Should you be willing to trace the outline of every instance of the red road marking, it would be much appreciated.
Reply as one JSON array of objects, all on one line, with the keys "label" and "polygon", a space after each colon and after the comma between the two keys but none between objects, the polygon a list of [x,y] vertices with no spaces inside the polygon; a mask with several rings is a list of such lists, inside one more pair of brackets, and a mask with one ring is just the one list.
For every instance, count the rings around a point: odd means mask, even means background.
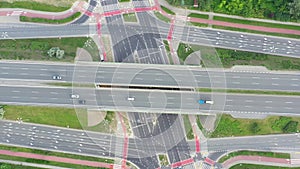
[{"label": "red road marking", "polygon": [[186,165],[194,162],[195,161],[191,158],[189,159],[188,159],[178,162],[174,163],[170,166],[172,166],[172,168],[176,168],[177,167]]},{"label": "red road marking", "polygon": [[215,162],[207,157],[205,158],[205,162],[211,165],[214,165],[215,163]]},{"label": "red road marking", "polygon": [[126,127],[124,123],[123,118],[120,114],[121,113],[118,113],[122,126],[123,132],[125,137],[124,140],[123,154],[122,165],[122,169],[125,168],[126,168],[126,164],[128,149],[128,139],[127,134]]},{"label": "red road marking", "polygon": [[195,140],[196,144],[196,152],[199,153],[200,151],[200,142],[198,137],[197,135]]}]

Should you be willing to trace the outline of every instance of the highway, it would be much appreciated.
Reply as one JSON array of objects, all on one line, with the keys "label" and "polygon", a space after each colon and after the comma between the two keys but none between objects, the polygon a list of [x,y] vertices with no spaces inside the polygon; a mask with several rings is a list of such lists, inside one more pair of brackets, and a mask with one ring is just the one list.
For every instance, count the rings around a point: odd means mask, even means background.
[{"label": "highway", "polygon": [[[229,69],[219,70],[215,69],[207,70],[208,69],[189,66],[148,65],[140,64],[128,64],[106,63],[102,64],[96,63],[80,63],[74,66],[74,64],[48,63],[35,62],[31,63],[25,62],[14,62],[0,61],[0,79],[46,80],[52,80],[52,75],[59,75],[62,77],[62,81],[80,83],[121,84],[126,86],[130,85],[149,86],[183,87],[202,88],[223,88],[238,89],[263,90],[300,91],[299,83],[300,79],[300,72],[281,72],[275,71],[265,72],[261,72],[254,70],[248,72],[236,71]],[[60,81],[52,81],[56,83]]]},{"label": "highway", "polygon": [[[219,113],[223,112],[237,116],[253,117],[267,115],[299,115],[299,105],[300,97],[296,96],[243,95],[213,93],[213,95],[205,93],[185,92],[160,91],[117,89],[108,89],[76,88],[60,88],[56,87],[52,88],[46,87],[30,87],[23,85],[25,86],[1,86],[0,91],[1,98],[0,99],[0,104],[18,104],[41,105],[64,106],[70,107],[74,106],[92,108],[98,108],[108,110],[133,112],[174,113],[192,114],[209,113]],[[80,105],[77,99],[70,99],[70,93],[79,94],[81,99],[86,99],[86,105]],[[200,99],[212,99],[215,103],[212,105],[208,104],[200,105],[196,102]],[[127,97],[135,97],[135,101],[128,101]]]},{"label": "highway", "polygon": [[[72,153],[100,157],[98,156],[110,157],[114,157],[115,151],[122,147],[122,143],[116,141],[116,137],[108,134],[85,131],[42,125],[26,123],[20,123],[0,120],[0,125],[2,129],[0,133],[1,138],[0,143],[7,145],[16,145],[20,146],[47,150],[67,152]],[[271,135],[259,136],[243,137],[209,138],[207,141],[207,147],[201,147],[201,151],[216,152],[234,151],[242,149],[254,150],[279,151],[297,152],[300,151],[300,145],[298,144],[300,140],[300,134],[280,134],[278,135]],[[142,158],[148,157],[158,152],[164,153],[169,147],[160,144],[158,139],[155,143],[150,141],[156,137],[149,139],[129,138],[128,158],[134,158],[138,156]],[[192,151],[195,150],[195,142],[193,140],[188,142]],[[144,147],[145,143],[152,146],[150,147]],[[184,149],[186,147],[180,147]]]},{"label": "highway", "polygon": [[[207,29],[190,26],[175,26],[173,34],[173,39],[185,42],[199,44],[206,46],[225,48],[271,54],[283,56],[295,57],[299,58],[300,54],[300,49],[299,51],[300,44],[299,40],[278,37],[274,37],[252,34],[244,34],[237,32],[224,31],[224,30]],[[9,24],[0,24],[0,32],[5,33],[5,36],[0,37],[2,39],[26,39],[52,37],[83,37],[97,34],[95,24],[83,25],[74,24],[57,26],[49,25],[25,24],[21,23],[17,25]],[[150,15],[145,19],[151,20],[157,24],[155,27],[151,26],[131,25],[133,24],[124,25],[124,29],[126,30],[126,34],[132,36],[142,33],[146,33],[159,34],[162,39],[166,39],[168,35],[170,25],[160,21]],[[109,28],[103,24],[101,30],[102,34],[110,34],[110,32],[119,32],[119,26],[114,27],[110,26]]]}]

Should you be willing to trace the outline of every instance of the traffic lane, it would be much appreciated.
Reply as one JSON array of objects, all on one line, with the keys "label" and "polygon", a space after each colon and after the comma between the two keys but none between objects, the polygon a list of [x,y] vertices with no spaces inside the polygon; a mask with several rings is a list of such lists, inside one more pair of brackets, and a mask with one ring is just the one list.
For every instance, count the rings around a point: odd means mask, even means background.
[{"label": "traffic lane", "polygon": [[90,34],[90,30],[89,25],[73,25],[55,26],[51,25],[43,26],[35,24],[31,24],[33,25],[19,26],[8,27],[0,28],[1,32],[6,32],[8,38],[15,39],[23,39],[25,38],[30,39],[46,37],[82,37]]},{"label": "traffic lane", "polygon": [[5,102],[10,102],[31,103],[45,103],[68,104],[72,105],[74,101],[70,98],[70,94],[72,94],[72,89],[70,88],[51,88],[31,87],[25,87],[17,86],[19,87],[2,86],[0,89],[0,94],[1,96],[0,101]]},{"label": "traffic lane", "polygon": [[[210,111],[215,112],[225,111],[229,113],[244,112],[255,114],[257,113],[276,114],[280,113],[297,115],[298,113],[300,97],[295,96],[291,96],[251,95],[242,95],[217,93],[213,93],[213,95],[205,93],[183,92],[156,91],[140,90],[108,89],[75,88],[72,89],[68,88],[52,88],[30,87],[10,87],[4,86],[0,88],[1,96],[0,101],[3,102],[34,103],[70,105],[79,105],[77,99],[71,99],[69,94],[79,94],[81,99],[87,100],[87,106],[108,107],[120,109],[129,108],[138,110],[142,108],[146,111],[161,110],[170,110],[186,112]],[[216,103],[212,105],[208,104],[200,105],[197,101],[200,99],[212,100]],[[127,97],[135,97],[135,101],[128,101]]]},{"label": "traffic lane", "polygon": [[299,115],[299,105],[300,97],[294,96],[285,96],[255,95],[231,95],[227,94],[226,99],[225,111],[231,112],[232,111],[240,112],[249,113],[254,115],[260,113],[264,113],[268,115],[275,114],[288,114]]},{"label": "traffic lane", "polygon": [[300,145],[298,144],[300,140],[299,134],[285,134],[283,135],[279,135],[259,136],[243,137],[221,138],[217,138],[209,139],[208,142],[208,150],[213,152],[214,151],[229,151],[243,149],[267,150],[278,150],[299,151],[300,149]]},{"label": "traffic lane", "polygon": [[[275,114],[279,113],[294,114],[298,114],[299,105],[297,104],[300,100],[300,97],[294,96],[282,96],[260,95],[243,95],[227,94],[213,93],[213,95],[205,93],[181,92],[144,91],[134,90],[113,90],[109,91],[101,90],[104,92],[99,92],[97,100],[101,103],[106,106],[119,107],[145,108],[147,110],[156,109],[169,110],[174,109],[172,110],[190,111],[188,110],[201,111],[209,111],[220,112],[224,111],[229,112],[249,112],[255,115],[255,113],[260,113]],[[200,99],[213,100],[216,102],[212,105],[208,104],[201,105],[196,102]],[[135,97],[135,101],[128,101],[126,97]],[[226,97],[226,105],[224,103]]]},{"label": "traffic lane", "polygon": [[[210,44],[210,45],[214,44],[218,40],[219,36],[223,37],[222,40],[226,43],[219,43],[218,46],[224,48],[228,47],[234,49],[240,49],[239,45],[240,46],[244,46],[246,43],[246,48],[243,50],[251,50],[251,47],[255,47],[254,51],[261,53],[271,53],[266,51],[262,50],[262,46],[257,46],[257,43],[263,45],[265,42],[265,46],[269,46],[280,49],[284,48],[293,52],[288,53],[284,52],[270,52],[274,54],[295,57],[299,56],[300,51],[295,48],[293,50],[293,46],[295,47],[300,46],[298,41],[294,39],[289,39],[287,40],[283,38],[270,37],[266,37],[257,35],[246,35],[239,33],[231,32],[216,30],[210,30],[192,27],[191,27],[190,31],[186,32],[182,32],[180,28],[178,32],[174,31],[173,36],[175,38],[180,37],[184,39],[180,39],[191,43],[196,42],[206,42],[202,44],[205,45]],[[169,24],[159,22],[160,33],[164,35],[161,36],[167,35],[169,30],[166,28],[169,28]],[[184,34],[190,34],[188,35],[182,35]],[[286,47],[290,45],[291,47]]]},{"label": "traffic lane", "polygon": [[[46,148],[56,150],[62,150],[70,152],[87,153],[96,154],[92,151],[96,150],[99,152],[98,155],[108,155],[112,157],[114,156],[116,147],[121,147],[116,141],[115,136],[111,136],[106,134],[101,133],[97,133],[85,131],[60,128],[52,126],[43,126],[32,124],[0,121],[3,130],[0,134],[2,139],[2,143],[9,144],[13,144],[32,147],[41,148]],[[144,152],[131,145],[130,150],[128,156],[134,157],[138,153],[145,156]]]},{"label": "traffic lane", "polygon": [[[95,69],[94,67],[77,64],[75,70],[74,69],[71,64],[61,65],[33,64],[13,63],[2,62],[0,67],[1,71],[0,76],[2,78],[31,79],[52,80],[52,75],[58,75],[62,76],[62,81],[70,81],[89,82],[94,83],[94,81],[90,79],[91,75],[94,74],[96,83],[118,83],[123,84],[127,83],[141,85],[148,85],[177,86],[186,86],[210,88],[212,84],[218,86],[224,85],[222,87],[241,89],[281,90],[298,91],[300,88],[298,83],[300,79],[299,74],[271,73],[253,73],[231,72],[210,72],[185,69],[181,70],[175,70],[157,68],[133,69],[121,67],[117,67],[101,66]],[[222,76],[226,76],[226,85],[222,83],[225,83]]]}]

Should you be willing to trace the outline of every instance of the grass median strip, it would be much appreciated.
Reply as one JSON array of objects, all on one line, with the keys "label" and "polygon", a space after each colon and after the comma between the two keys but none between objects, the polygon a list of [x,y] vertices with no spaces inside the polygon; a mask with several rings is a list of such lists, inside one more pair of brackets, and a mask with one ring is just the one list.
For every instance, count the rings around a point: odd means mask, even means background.
[{"label": "grass median strip", "polygon": [[198,88],[197,91],[200,92],[213,92],[226,93],[230,93],[247,94],[253,94],[270,95],[285,95],[300,96],[300,92],[296,92],[280,91],[272,91],[256,90],[247,90],[231,89],[219,89],[203,88]]},{"label": "grass median strip", "polygon": [[214,138],[226,137],[239,136],[243,136],[262,135],[271,134],[294,133],[299,132],[300,128],[300,118],[298,117],[275,116],[270,116],[264,119],[249,119],[233,118],[231,115],[223,114],[215,130],[211,133],[211,137]]},{"label": "grass median strip", "polygon": [[217,161],[221,163],[224,162],[229,159],[233,157],[241,155],[254,156],[261,156],[277,158],[290,159],[290,154],[286,153],[282,153],[268,152],[249,151],[239,151],[230,153],[229,154],[224,156]]},{"label": "grass median strip", "polygon": [[61,24],[70,22],[79,17],[82,14],[79,12],[77,12],[72,15],[66,18],[62,19],[51,19],[37,18],[33,18],[25,16],[21,16],[20,19],[20,21],[25,22],[43,23],[57,24]]},{"label": "grass median strip", "polygon": [[136,16],[135,13],[130,13],[126,14],[123,14],[123,18],[125,22],[137,22],[138,21]]},{"label": "grass median strip", "polygon": [[264,22],[249,20],[238,19],[234,18],[230,18],[218,16],[214,16],[213,19],[215,20],[227,22],[243,24],[258,26],[262,26],[266,27],[277,28],[287,29],[296,30],[300,30],[300,26],[290,25],[282,24],[272,23]]},{"label": "grass median strip", "polygon": [[167,17],[161,14],[160,12],[154,11],[155,16],[159,19],[165,22],[170,23],[171,20]]},{"label": "grass median strip", "polygon": [[237,164],[233,166],[229,169],[299,169],[299,167],[290,167],[274,166],[263,165],[247,164]]},{"label": "grass median strip", "polygon": [[204,19],[208,19],[209,17],[209,15],[204,14],[192,13],[188,15],[188,17],[199,18]]},{"label": "grass median strip", "polygon": [[63,7],[51,5],[43,3],[28,1],[16,1],[12,3],[8,2],[0,2],[0,8],[19,8],[35,10],[41,11],[54,12],[61,12],[66,10],[70,8],[72,6],[68,7]]},{"label": "grass median strip", "polygon": [[212,27],[216,29],[220,29],[233,31],[244,32],[249,33],[260,34],[265,35],[276,36],[283,37],[294,38],[299,39],[300,37],[300,35],[287,34],[277,33],[268,32],[260,31],[253,30],[240,28],[231,27],[227,27],[223,26],[213,25]]},{"label": "grass median strip", "polygon": [[164,6],[161,5],[161,9],[165,11],[167,13],[171,15],[175,15],[175,13],[169,9]]}]

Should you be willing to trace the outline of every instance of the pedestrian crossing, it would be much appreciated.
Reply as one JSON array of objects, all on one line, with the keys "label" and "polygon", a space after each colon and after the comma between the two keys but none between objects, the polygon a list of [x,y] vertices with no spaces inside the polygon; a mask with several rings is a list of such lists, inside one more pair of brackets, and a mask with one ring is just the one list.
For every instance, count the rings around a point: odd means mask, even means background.
[{"label": "pedestrian crossing", "polygon": [[150,4],[148,0],[143,0],[145,1],[134,1],[131,3],[135,6],[133,7],[150,7]]},{"label": "pedestrian crossing", "polygon": [[291,159],[291,164],[293,165],[297,164],[298,166],[300,163],[300,159]]},{"label": "pedestrian crossing", "polygon": [[105,12],[113,11],[118,10],[119,10],[119,5],[117,4],[112,4],[103,6],[102,7],[104,11]]}]

